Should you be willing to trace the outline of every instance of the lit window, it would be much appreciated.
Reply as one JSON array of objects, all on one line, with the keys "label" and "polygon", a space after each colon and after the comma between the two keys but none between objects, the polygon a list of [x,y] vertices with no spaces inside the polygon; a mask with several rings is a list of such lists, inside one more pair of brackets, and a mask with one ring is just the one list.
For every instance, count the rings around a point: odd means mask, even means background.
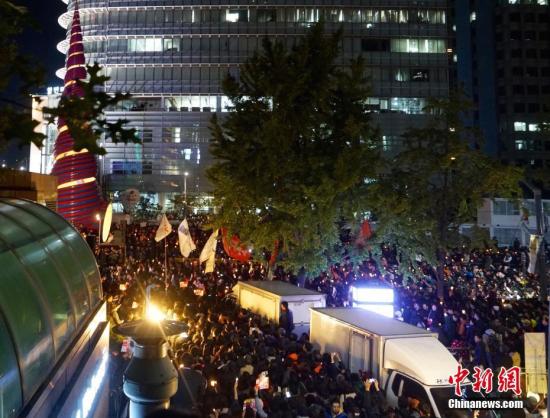
[{"label": "lit window", "polygon": [[423,113],[423,109],[425,106],[425,99],[417,98],[391,98],[390,102],[391,104],[391,111],[396,112],[410,114],[419,114]]},{"label": "lit window", "polygon": [[179,127],[175,127],[173,133],[173,138],[175,143],[180,143],[181,141],[181,128]]},{"label": "lit window", "polygon": [[409,73],[404,70],[398,69],[400,70],[396,70],[395,75],[395,81],[403,82],[408,81],[409,81]]},{"label": "lit window", "polygon": [[470,15],[470,22],[474,22],[476,19],[476,12],[472,12]]},{"label": "lit window", "polygon": [[515,140],[515,149],[518,150],[525,150],[527,149],[527,145],[526,140]]},{"label": "lit window", "polygon": [[446,45],[445,40],[441,39],[426,39],[420,38],[400,39],[393,38],[391,41],[391,52],[414,53],[446,53]]},{"label": "lit window", "polygon": [[233,110],[234,109],[234,105],[231,101],[227,96],[222,96],[221,101],[221,108],[222,112],[229,112]]},{"label": "lit window", "polygon": [[518,121],[514,122],[514,131],[525,131],[528,129],[526,129],[527,127],[525,122],[516,122]]},{"label": "lit window", "polygon": [[539,129],[539,127],[537,123],[529,123],[528,126],[528,130],[532,132],[538,131]]},{"label": "lit window", "polygon": [[190,160],[191,158],[191,156],[192,150],[188,148],[185,148],[183,151],[184,156],[185,160]]},{"label": "lit window", "polygon": [[236,22],[247,22],[248,20],[248,10],[238,9],[240,10],[228,10],[230,9],[226,10],[226,21],[235,23]]}]

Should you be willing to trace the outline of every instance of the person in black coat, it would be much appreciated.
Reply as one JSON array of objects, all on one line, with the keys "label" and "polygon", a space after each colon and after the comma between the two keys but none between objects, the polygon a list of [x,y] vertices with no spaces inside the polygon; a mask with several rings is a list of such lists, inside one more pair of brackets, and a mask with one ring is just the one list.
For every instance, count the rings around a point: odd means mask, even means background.
[{"label": "person in black coat", "polygon": [[279,326],[286,331],[286,335],[290,335],[294,328],[293,316],[292,311],[289,310],[288,306],[288,302],[283,301],[280,306],[281,310],[279,320]]}]

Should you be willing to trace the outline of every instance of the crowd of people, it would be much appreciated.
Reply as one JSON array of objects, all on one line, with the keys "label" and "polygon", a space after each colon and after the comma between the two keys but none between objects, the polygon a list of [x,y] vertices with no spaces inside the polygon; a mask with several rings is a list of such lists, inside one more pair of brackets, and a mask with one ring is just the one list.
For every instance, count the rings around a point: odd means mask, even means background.
[{"label": "crowd of people", "polygon": [[[287,309],[280,324],[275,324],[239,307],[231,296],[232,287],[240,280],[267,280],[265,263],[235,261],[226,256],[219,244],[215,271],[205,275],[194,253],[187,259],[181,257],[175,232],[157,244],[153,239],[157,225],[136,224],[125,228],[126,248],[104,245],[95,249],[113,324],[143,318],[146,303],[154,303],[170,319],[185,321],[189,327],[188,338],[173,340],[171,353],[185,384],[173,400],[174,406],[185,406],[198,416],[235,417],[431,417],[433,413],[429,404],[413,397],[401,397],[397,407],[389,407],[377,381],[369,370],[350,372],[341,361],[337,353],[321,353],[310,342],[307,334],[296,335],[293,331],[292,314]],[[448,255],[445,268],[446,284],[444,299],[437,296],[433,268],[421,260],[408,275],[398,271],[398,249],[385,247],[373,250],[362,264],[344,263],[332,266],[330,270],[313,279],[305,281],[280,269],[275,270],[273,279],[304,285],[327,295],[327,306],[349,306],[351,302],[349,286],[357,280],[382,280],[392,285],[397,293],[395,318],[437,332],[442,343],[449,348],[464,367],[482,366],[488,368],[524,366],[523,337],[525,332],[548,332],[547,305],[538,299],[538,284],[525,271],[526,249],[516,246],[506,249],[458,250]],[[525,411],[511,411],[505,416],[537,417],[544,408],[544,400],[536,397],[527,399]],[[199,227],[205,219],[197,217],[190,220],[190,230],[199,252],[209,235]],[[460,416],[458,411],[446,411],[447,417]],[[491,416],[488,411],[481,411],[479,416]]]}]

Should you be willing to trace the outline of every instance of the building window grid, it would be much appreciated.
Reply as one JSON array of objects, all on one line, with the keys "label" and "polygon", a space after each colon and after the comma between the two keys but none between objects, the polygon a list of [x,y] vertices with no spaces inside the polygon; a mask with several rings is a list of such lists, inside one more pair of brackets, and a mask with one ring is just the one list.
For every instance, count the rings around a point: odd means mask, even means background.
[{"label": "building window grid", "polygon": [[322,18],[328,23],[378,24],[383,23],[411,24],[419,25],[446,25],[446,10],[438,9],[404,8],[398,9],[351,7],[330,7],[282,5],[261,7],[262,6],[209,6],[205,7],[189,6],[180,7],[160,6],[161,8],[142,10],[138,8],[127,10],[116,10],[114,5],[110,3],[110,10],[106,11],[101,9],[86,9],[86,5],[81,5],[81,19],[83,26],[89,30],[95,27],[100,27],[108,23],[110,27],[124,26],[131,26],[136,28],[178,26],[185,24],[225,23],[229,24],[244,23],[259,23],[263,24],[276,23],[312,23],[318,21]]},{"label": "building window grid", "polygon": [[[135,92],[139,92],[147,86],[160,80],[167,87],[166,92],[172,96],[174,91],[180,88],[187,92],[187,85],[191,86],[189,90],[195,86],[200,86],[200,92],[210,91],[216,95],[216,110],[228,110],[230,104],[225,97],[219,95],[219,81],[230,71],[238,75],[237,65],[244,61],[253,49],[257,49],[262,36],[250,34],[249,30],[254,28],[252,23],[259,18],[263,19],[262,23],[277,22],[278,16],[275,12],[275,22],[273,13],[270,8],[250,7],[247,16],[246,31],[244,25],[238,27],[240,32],[230,35],[235,38],[247,38],[225,43],[223,36],[218,37],[217,42],[209,43],[210,35],[202,36],[201,40],[200,31],[190,30],[191,43],[184,44],[179,40],[173,41],[178,35],[163,36],[153,35],[157,39],[133,44],[135,48],[139,50],[140,58],[144,64],[150,63],[150,69],[129,69],[129,65],[123,68],[124,62],[135,63],[135,57],[127,56],[128,40],[121,38],[117,39],[118,43],[110,45],[98,41],[86,42],[87,53],[94,53],[89,49],[96,49],[98,53],[111,51],[111,46],[117,51],[122,53],[118,59],[121,66],[115,67],[112,81],[112,85],[123,86],[131,85],[132,81],[126,80],[133,78]],[[429,69],[428,78],[429,83],[425,83],[422,87],[422,95],[430,96],[435,92],[440,96],[444,91],[448,72],[445,61],[441,60],[439,69],[434,67],[435,59],[424,56],[416,58],[413,66],[407,54],[393,54],[390,64],[384,54],[372,54],[369,58],[369,63],[377,77],[383,81],[384,91],[396,93],[400,92],[403,97],[380,96],[379,100],[388,104],[378,111],[395,111],[416,114],[422,106],[415,101],[413,83],[408,82],[396,84],[392,78],[393,69],[397,67],[406,71],[410,71],[424,67]],[[166,158],[166,151],[174,149],[183,154],[181,160],[188,162],[200,157],[201,148],[191,148],[187,145],[184,133],[185,128],[182,124],[180,135],[180,143],[167,143],[157,142],[145,145],[143,152],[143,159],[147,161],[157,161],[150,156],[157,158],[163,158],[163,167],[151,167],[152,173],[177,174],[179,169],[174,168],[174,162]],[[358,55],[361,51],[359,34],[363,35],[365,29],[363,23],[366,18],[356,11],[345,35],[344,53],[351,55]],[[210,62],[196,65],[177,64],[178,56],[186,55],[195,59],[202,55],[208,56],[208,60],[219,51],[218,56],[235,54],[236,58],[233,66],[230,62],[217,64]],[[424,25],[410,25],[402,24],[395,27],[390,36],[401,39],[422,39],[428,33]],[[277,38],[285,40],[287,44],[292,44],[296,38],[292,36],[292,28],[287,27]],[[307,13],[296,12],[297,20],[307,21],[293,23],[310,23],[306,20],[315,20],[315,15],[307,17]],[[159,65],[156,56],[172,56],[172,61],[167,65]],[[332,20],[341,22],[346,19],[347,14],[334,12]],[[146,21],[146,25],[156,25],[160,20],[156,13],[151,13],[155,16],[152,20]],[[199,134],[201,144],[207,147],[210,132],[206,132],[203,139]],[[297,30],[296,34],[301,36],[303,30],[303,26],[296,25]],[[227,27],[237,28],[240,22],[227,23]],[[157,96],[161,96],[156,88],[150,91]],[[410,52],[419,50],[413,43]],[[168,110],[169,106],[163,106],[163,100],[160,107],[163,110]],[[188,110],[193,111],[194,106],[187,106]],[[193,19],[204,19],[201,15]],[[200,106],[201,112],[203,107],[207,108],[212,106]],[[145,52],[140,49],[150,50],[152,52]],[[266,13],[257,13],[264,9]],[[208,152],[205,147],[203,154]],[[440,38],[446,35],[442,32]],[[442,85],[437,85],[439,79]],[[184,25],[183,32],[187,31]],[[161,133],[163,128],[158,128]],[[205,89],[208,84],[210,88]]]}]

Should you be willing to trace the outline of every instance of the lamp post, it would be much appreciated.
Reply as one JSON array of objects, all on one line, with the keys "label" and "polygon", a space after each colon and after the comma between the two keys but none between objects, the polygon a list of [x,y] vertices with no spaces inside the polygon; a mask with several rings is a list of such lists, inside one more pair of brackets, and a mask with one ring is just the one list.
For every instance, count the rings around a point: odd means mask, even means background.
[{"label": "lamp post", "polygon": [[98,231],[98,245],[102,244],[101,243],[101,216],[98,212],[95,217],[98,222],[99,226]]},{"label": "lamp post", "polygon": [[187,178],[189,174],[187,171],[185,172],[184,173],[184,200],[186,204],[187,202]]},{"label": "lamp post", "polygon": [[134,342],[134,353],[124,373],[123,391],[130,400],[129,413],[129,418],[145,418],[153,412],[169,408],[170,398],[176,394],[178,386],[178,374],[168,354],[169,345],[167,341],[169,337],[177,335],[186,336],[187,327],[184,323],[162,319],[163,315],[155,306],[148,306],[147,319],[128,322],[114,327],[113,331],[120,335],[131,338]]}]

